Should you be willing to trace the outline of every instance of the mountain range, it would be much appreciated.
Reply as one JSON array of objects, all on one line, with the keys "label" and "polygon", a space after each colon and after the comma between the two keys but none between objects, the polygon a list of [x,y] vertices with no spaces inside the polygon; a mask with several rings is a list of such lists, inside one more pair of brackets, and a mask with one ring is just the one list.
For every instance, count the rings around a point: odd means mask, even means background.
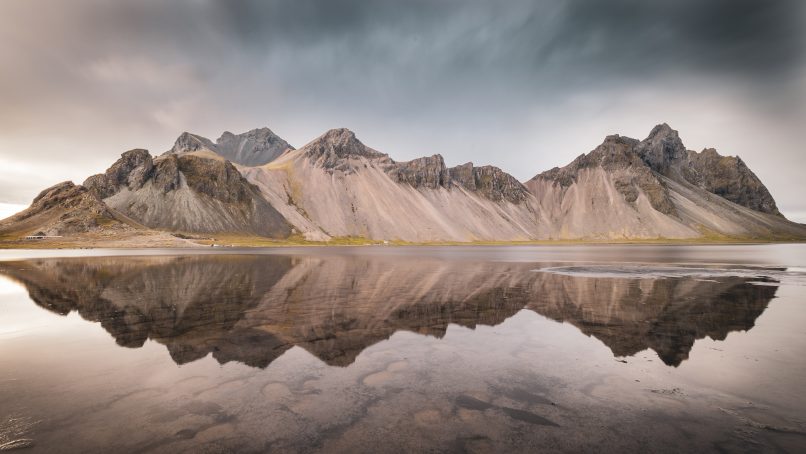
[{"label": "mountain range", "polygon": [[43,190],[26,210],[0,222],[0,239],[11,240],[28,235],[66,236],[78,240],[104,238],[112,242],[125,238],[179,239],[194,235],[236,235],[245,237],[323,241],[346,237],[407,242],[468,242],[481,241],[711,239],[806,240],[806,225],[789,222],[780,212],[767,188],[739,157],[723,156],[711,148],[698,152],[686,149],[676,130],[661,123],[642,140],[616,135],[608,136],[598,147],[561,168],[553,168],[523,183],[497,167],[469,163],[449,168],[439,154],[401,162],[362,143],[350,129],[333,129],[297,149],[265,127],[240,134],[225,132],[214,142],[197,134],[181,133],[171,149],[157,157],[142,149],[127,150],[106,172],[89,177],[81,186],[68,181]]}]

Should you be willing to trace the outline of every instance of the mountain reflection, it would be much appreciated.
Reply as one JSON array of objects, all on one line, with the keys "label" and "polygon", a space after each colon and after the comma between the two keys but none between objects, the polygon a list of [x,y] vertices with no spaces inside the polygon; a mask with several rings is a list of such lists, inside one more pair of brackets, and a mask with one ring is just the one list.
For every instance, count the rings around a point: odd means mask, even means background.
[{"label": "mountain reflection", "polygon": [[668,365],[677,366],[687,358],[695,340],[707,337],[721,341],[732,331],[750,329],[776,293],[776,285],[751,285],[751,278],[726,275],[702,280],[691,277],[640,279],[625,277],[589,277],[536,272],[534,264],[440,260],[431,258],[326,256],[232,255],[201,255],[180,257],[130,257],[42,259],[0,263],[0,272],[25,285],[33,302],[59,315],[77,311],[84,319],[100,323],[122,347],[141,347],[148,338],[165,345],[176,364],[184,364],[211,354],[220,363],[235,361],[263,369],[294,345],[302,347],[330,365],[349,366],[362,350],[402,329],[441,338],[450,323],[472,328],[479,324],[495,326],[524,308],[554,320],[566,322],[607,345],[615,356],[631,356],[649,347]]}]

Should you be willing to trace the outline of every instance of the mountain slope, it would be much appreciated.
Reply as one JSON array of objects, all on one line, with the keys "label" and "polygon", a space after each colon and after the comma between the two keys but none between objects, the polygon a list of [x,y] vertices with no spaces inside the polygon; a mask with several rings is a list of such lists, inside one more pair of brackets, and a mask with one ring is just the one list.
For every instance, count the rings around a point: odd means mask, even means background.
[{"label": "mountain slope", "polygon": [[700,153],[686,150],[676,131],[663,124],[654,128],[648,137],[642,141],[616,135],[607,137],[603,143],[586,155],[582,155],[563,168],[555,168],[537,175],[526,184],[547,216],[552,238],[587,239],[644,238],[694,238],[714,234],[746,238],[806,238],[806,226],[787,221],[779,212],[768,190],[738,157],[723,157],[710,148]]},{"label": "mountain slope", "polygon": [[185,132],[178,137],[173,147],[165,154],[203,153],[212,153],[232,162],[244,166],[257,166],[266,164],[274,160],[286,151],[294,149],[291,145],[267,128],[259,128],[237,135],[227,131],[214,143],[208,139],[191,133]]},{"label": "mountain slope", "polygon": [[476,168],[469,164],[451,169],[446,167],[442,157],[437,155],[406,162],[396,162],[387,155],[365,146],[348,129],[333,129],[301,148],[287,153],[266,166],[243,169],[244,175],[255,184],[285,218],[310,239],[322,240],[330,237],[357,236],[374,239],[422,241],[525,240],[537,238],[539,230],[533,197],[516,179],[493,167]]},{"label": "mountain slope", "polygon": [[82,186],[78,186],[68,181],[60,183],[42,191],[33,201],[30,207],[17,214],[0,222],[0,235],[6,234],[29,235],[42,235],[59,236],[96,230],[103,228],[132,229],[131,225],[125,222],[123,217],[109,209],[96,195]]},{"label": "mountain slope", "polygon": [[233,232],[272,237],[287,237],[290,233],[290,228],[281,215],[264,199],[256,188],[245,180],[234,166],[227,161],[188,154],[176,155],[172,154],[153,159],[145,149],[125,152],[118,161],[104,173],[90,177],[83,184],[110,207],[151,228],[165,230],[206,233]]}]

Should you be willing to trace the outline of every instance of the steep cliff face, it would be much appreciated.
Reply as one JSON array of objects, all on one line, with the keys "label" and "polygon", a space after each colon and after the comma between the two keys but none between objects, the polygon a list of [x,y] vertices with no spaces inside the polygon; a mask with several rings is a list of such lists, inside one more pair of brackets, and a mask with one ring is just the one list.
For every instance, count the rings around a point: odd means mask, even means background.
[{"label": "steep cliff face", "polygon": [[499,168],[492,166],[475,167],[472,162],[449,169],[449,175],[456,184],[470,191],[477,193],[486,198],[498,202],[507,201],[516,205],[531,199],[527,188],[515,178]]},{"label": "steep cliff face", "polygon": [[415,188],[422,188],[435,189],[444,188],[449,190],[458,186],[487,199],[498,202],[505,200],[516,205],[529,199],[528,189],[515,178],[498,168],[493,166],[475,167],[472,162],[450,168],[446,167],[443,157],[440,154],[404,162],[392,162],[387,170],[391,177],[400,183],[407,184]]},{"label": "steep cliff face", "polygon": [[737,204],[760,212],[783,216],[778,209],[774,200],[767,189],[758,178],[739,157],[727,156],[721,156],[712,147],[701,152],[688,151],[688,165],[681,168],[681,174],[685,180],[692,184]]},{"label": "steep cliff face", "polygon": [[495,168],[469,168],[469,177],[454,180],[442,157],[437,155],[400,163],[360,142],[350,130],[338,129],[329,131],[300,149],[286,154],[267,166],[243,170],[247,178],[258,186],[270,202],[301,232],[311,239],[325,239],[336,236],[357,236],[375,239],[419,241],[524,240],[537,238],[539,228],[532,198],[526,189],[512,177]]},{"label": "steep cliff face", "polygon": [[281,215],[266,201],[255,187],[246,181],[236,168],[228,161],[203,157],[191,154],[170,154],[153,160],[146,150],[133,150],[124,154],[106,173],[89,177],[84,185],[110,207],[151,228],[196,233],[216,233],[221,232],[244,233],[275,237],[284,237],[290,235],[290,228]]},{"label": "steep cliff face", "polygon": [[102,199],[110,196],[117,192],[119,187],[125,186],[132,190],[140,189],[148,179],[152,176],[154,169],[154,165],[151,157],[147,150],[141,149],[133,149],[122,154],[120,159],[113,164],[105,173],[92,176],[85,181],[83,185]]},{"label": "steep cliff face", "polygon": [[724,198],[729,201],[756,211],[781,216],[773,198],[765,186],[738,156],[722,156],[711,147],[700,152],[686,150],[677,132],[664,123],[653,128],[648,137],[636,145],[636,151],[641,157],[655,172],[681,183],[688,183]]},{"label": "steep cliff face", "polygon": [[794,238],[806,235],[806,227],[786,221],[780,214],[770,193],[738,157],[723,157],[711,149],[698,153],[686,150],[676,131],[663,124],[653,128],[648,137],[641,141],[616,135],[607,137],[604,142],[588,154],[582,155],[563,168],[555,168],[537,175],[526,184],[547,215],[552,238],[693,238],[708,233],[745,237],[774,238]]},{"label": "steep cliff face", "polygon": [[415,188],[427,188],[431,189],[450,188],[451,179],[451,175],[441,155],[435,155],[428,157],[424,157],[405,162],[396,163],[390,166],[387,172],[393,179],[400,183],[408,185]]}]

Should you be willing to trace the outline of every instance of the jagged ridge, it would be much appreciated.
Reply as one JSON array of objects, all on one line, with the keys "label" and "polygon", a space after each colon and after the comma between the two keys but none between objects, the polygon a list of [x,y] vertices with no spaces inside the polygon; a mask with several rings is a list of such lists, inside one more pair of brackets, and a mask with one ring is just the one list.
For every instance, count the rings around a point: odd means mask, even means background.
[{"label": "jagged ridge", "polygon": [[135,149],[122,154],[120,159],[103,174],[90,176],[83,185],[110,206],[143,224],[152,228],[191,232],[215,233],[220,232],[239,232],[276,237],[287,236],[291,230],[285,220],[239,172],[229,161],[212,159],[186,154],[180,155],[170,154],[154,160],[146,150]]},{"label": "jagged ridge", "polygon": [[271,162],[288,150],[295,149],[290,144],[278,136],[268,128],[260,128],[251,130],[241,134],[236,134],[226,131],[214,143],[208,139],[198,135],[185,132],[178,137],[173,147],[164,154],[180,154],[207,151],[214,153],[231,162],[246,166],[259,166]]},{"label": "jagged ridge", "polygon": [[768,190],[739,157],[722,157],[713,148],[698,152],[686,150],[677,132],[664,123],[653,128],[648,137],[642,141],[616,135],[610,136],[590,153],[582,155],[563,168],[555,168],[537,175],[526,184],[554,225],[553,235],[569,238],[659,237],[674,238],[699,237],[705,232],[732,236],[762,238],[802,238],[806,233],[804,226],[789,222],[779,212]]},{"label": "jagged ridge", "polygon": [[[226,232],[275,237],[289,236],[292,227],[310,239],[325,240],[335,236],[357,236],[380,240],[437,241],[651,238],[694,238],[709,234],[765,239],[806,238],[806,226],[789,222],[782,216],[767,188],[739,157],[721,156],[712,148],[697,152],[686,150],[677,132],[664,123],[655,127],[644,141],[612,134],[590,153],[581,155],[566,166],[541,173],[524,184],[497,167],[464,164],[449,168],[440,154],[399,162],[363,144],[350,129],[332,129],[296,151],[266,127],[238,135],[225,132],[216,143],[195,134],[182,133],[170,151],[155,159],[144,149],[129,150],[103,174],[91,176],[81,186],[61,188],[46,199],[63,200],[44,207],[38,197],[31,209],[2,223],[5,232],[27,232],[40,226],[48,231],[80,232],[94,230],[122,219],[122,224],[172,231],[213,233]],[[242,165],[234,166],[227,158],[238,159]],[[71,206],[82,207],[74,214],[68,212]]]}]

